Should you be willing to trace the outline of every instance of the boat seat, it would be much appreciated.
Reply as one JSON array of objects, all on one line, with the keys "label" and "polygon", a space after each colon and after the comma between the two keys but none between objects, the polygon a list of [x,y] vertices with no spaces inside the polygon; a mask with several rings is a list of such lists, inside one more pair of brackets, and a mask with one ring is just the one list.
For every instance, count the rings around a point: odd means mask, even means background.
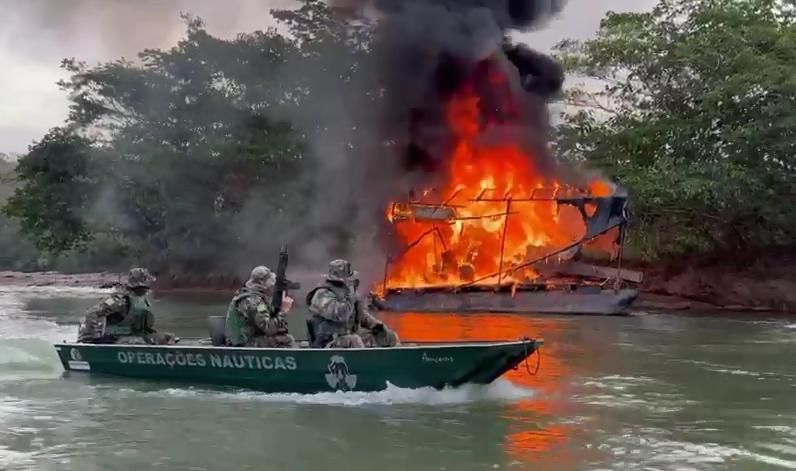
[{"label": "boat seat", "polygon": [[208,324],[211,342],[212,346],[221,346],[225,345],[225,316],[208,316]]}]

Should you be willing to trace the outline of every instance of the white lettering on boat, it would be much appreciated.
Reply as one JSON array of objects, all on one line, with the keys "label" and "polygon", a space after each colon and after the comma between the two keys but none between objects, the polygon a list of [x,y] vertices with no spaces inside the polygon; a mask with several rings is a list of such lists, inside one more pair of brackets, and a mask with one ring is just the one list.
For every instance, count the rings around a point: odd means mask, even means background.
[{"label": "white lettering on boat", "polygon": [[444,363],[448,362],[453,363],[454,361],[453,357],[445,356],[428,356],[424,351],[421,358],[423,362]]},{"label": "white lettering on boat", "polygon": [[172,368],[176,366],[203,367],[209,366],[215,368],[263,370],[297,370],[297,360],[292,356],[247,355],[216,353],[209,353],[206,357],[204,353],[163,352],[151,353],[127,351],[117,351],[117,361],[122,364],[141,365],[164,366]]}]

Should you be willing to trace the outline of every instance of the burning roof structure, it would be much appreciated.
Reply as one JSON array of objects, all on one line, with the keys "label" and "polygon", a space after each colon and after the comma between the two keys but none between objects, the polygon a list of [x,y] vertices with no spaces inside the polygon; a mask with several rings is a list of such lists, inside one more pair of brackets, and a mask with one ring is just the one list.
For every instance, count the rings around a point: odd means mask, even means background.
[{"label": "burning roof structure", "polygon": [[[599,195],[589,192],[558,195],[559,188],[535,188],[529,196],[493,198],[485,190],[469,200],[462,196],[460,191],[440,204],[416,200],[392,204],[388,217],[407,243],[402,251],[387,258],[383,280],[374,303],[377,308],[388,310],[458,312],[466,311],[535,312],[594,314],[622,314],[638,294],[632,289],[615,289],[623,278],[641,282],[639,273],[621,269],[621,239],[627,219],[626,212],[627,196],[622,194]],[[585,247],[606,251],[619,260],[619,268],[602,267],[576,262]],[[613,279],[615,288],[605,288],[606,281]]]},{"label": "burning roof structure", "polygon": [[626,195],[599,196],[589,193],[576,196],[556,196],[556,189],[534,189],[529,196],[495,198],[485,197],[486,191],[473,198],[458,202],[454,197],[442,203],[428,203],[421,200],[392,204],[388,217],[407,243],[402,252],[389,256],[383,289],[450,287],[457,288],[479,285],[512,285],[532,282],[543,277],[535,266],[540,263],[561,263],[573,259],[585,245],[594,245],[606,241],[601,247],[611,252],[618,248],[618,235],[627,220],[625,215]]}]

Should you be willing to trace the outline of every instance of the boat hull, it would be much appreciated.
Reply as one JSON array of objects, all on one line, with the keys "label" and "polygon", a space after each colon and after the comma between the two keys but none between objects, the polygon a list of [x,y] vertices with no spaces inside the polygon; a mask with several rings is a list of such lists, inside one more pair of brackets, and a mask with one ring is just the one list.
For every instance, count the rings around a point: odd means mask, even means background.
[{"label": "boat hull", "polygon": [[583,289],[575,291],[517,291],[517,293],[480,291],[469,292],[421,291],[409,290],[389,293],[382,299],[373,299],[373,308],[382,311],[409,312],[450,313],[474,312],[550,314],[623,315],[628,314],[628,309],[638,295],[637,291],[632,289],[612,290],[592,290]]},{"label": "boat hull", "polygon": [[438,389],[457,386],[467,383],[488,384],[519,364],[538,349],[541,341],[525,339],[516,342],[443,344],[359,349],[279,349],[194,346],[104,345],[70,343],[56,344],[55,348],[65,370],[143,379],[245,388],[268,392],[313,393],[341,390],[376,391],[385,389],[388,383],[403,388],[433,387]]}]

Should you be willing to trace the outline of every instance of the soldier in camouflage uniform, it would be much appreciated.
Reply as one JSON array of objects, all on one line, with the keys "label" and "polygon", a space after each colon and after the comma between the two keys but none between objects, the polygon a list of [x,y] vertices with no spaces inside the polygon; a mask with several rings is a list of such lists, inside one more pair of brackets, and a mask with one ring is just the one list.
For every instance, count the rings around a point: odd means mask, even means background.
[{"label": "soldier in camouflage uniform", "polygon": [[79,325],[78,342],[85,343],[149,344],[172,344],[176,342],[176,337],[169,333],[157,333],[153,327],[154,323],[154,317],[148,295],[151,283],[156,279],[144,267],[131,269],[123,286],[118,287],[109,297],[89,310]]},{"label": "soldier in camouflage uniform", "polygon": [[265,266],[257,266],[252,271],[249,279],[244,286],[235,295],[229,305],[225,320],[225,341],[227,345],[234,346],[263,347],[267,348],[284,347],[295,347],[296,343],[294,337],[288,334],[288,324],[285,315],[291,308],[293,300],[285,295],[279,312],[274,315],[271,300],[276,279],[275,274]]},{"label": "soldier in camouflage uniform", "polygon": [[392,347],[400,344],[397,334],[386,327],[384,323],[374,318],[368,311],[364,303],[357,293],[358,277],[348,261],[339,259],[330,261],[326,282],[312,290],[306,298],[312,318],[309,324],[314,333],[313,347],[341,348]]}]

